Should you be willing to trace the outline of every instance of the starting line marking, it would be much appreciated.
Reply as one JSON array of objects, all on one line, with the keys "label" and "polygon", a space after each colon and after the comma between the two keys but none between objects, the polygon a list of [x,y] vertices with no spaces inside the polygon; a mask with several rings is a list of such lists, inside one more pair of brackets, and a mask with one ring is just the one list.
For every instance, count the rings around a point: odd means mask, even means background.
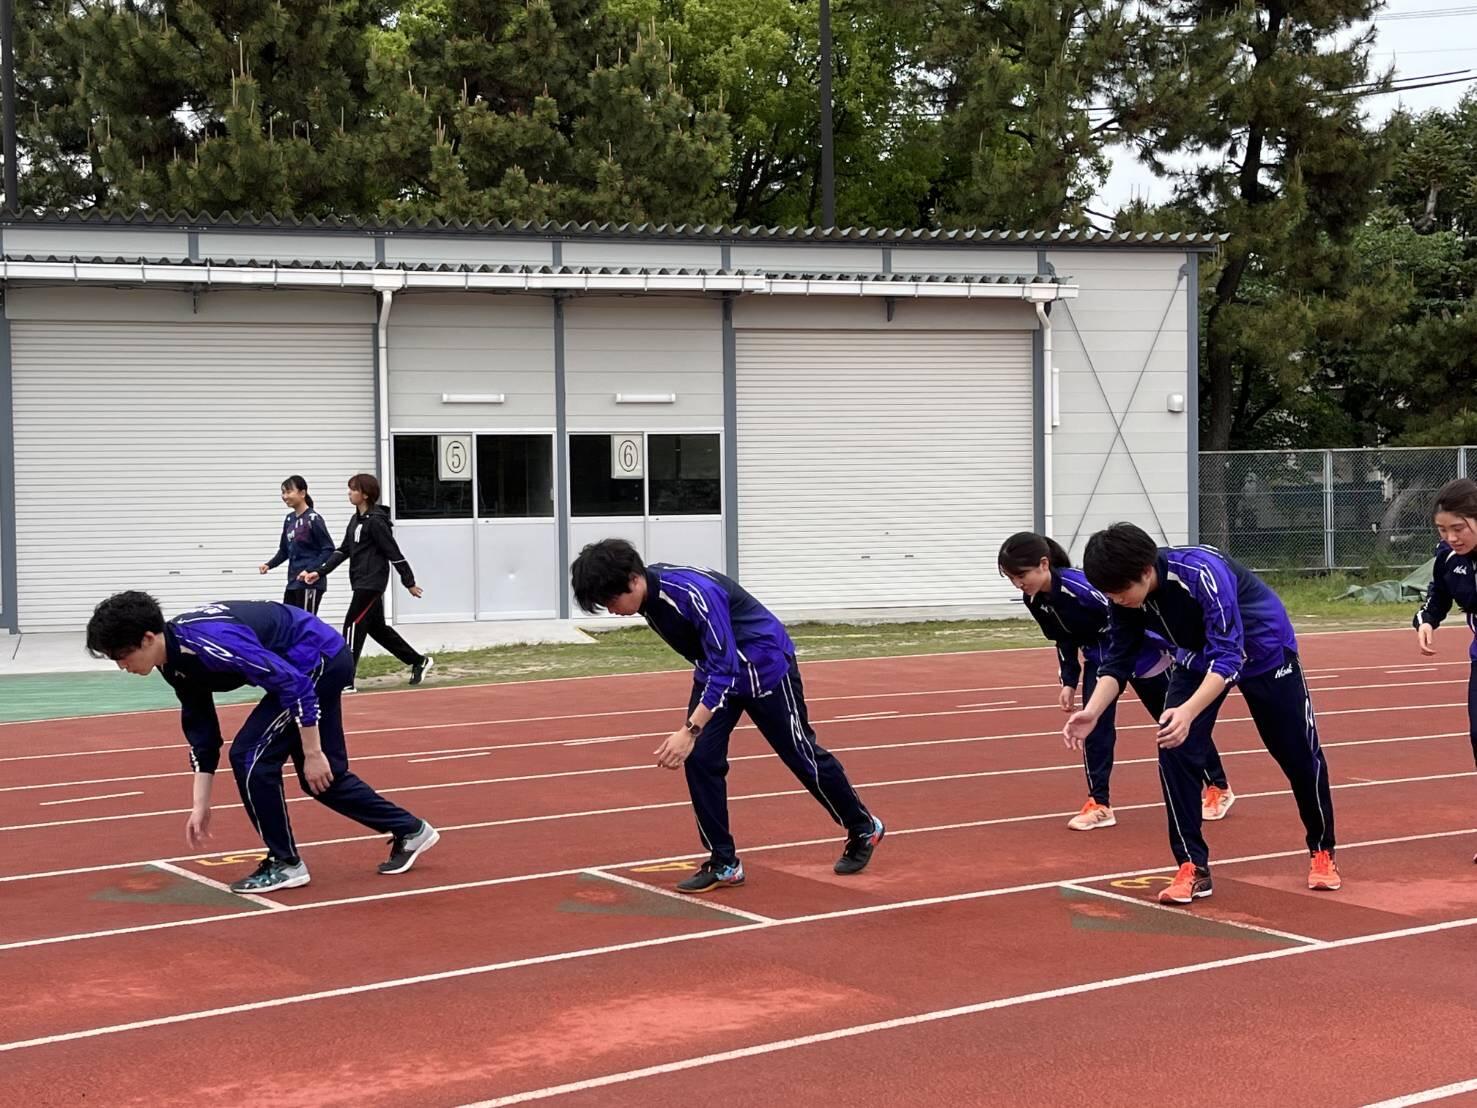
[{"label": "starting line marking", "polygon": [[690,905],[694,905],[734,917],[745,919],[758,924],[773,924],[777,921],[773,918],[730,906],[726,904],[709,901],[697,896],[688,895],[639,881],[608,871],[593,869],[581,871],[588,876],[599,878],[639,890],[644,893],[655,895]]},{"label": "starting line marking", "polygon": [[191,881],[226,893],[265,908],[277,911],[285,910],[287,906],[254,894],[237,894],[224,883],[167,862],[153,862],[152,867]]},{"label": "starting line marking", "polygon": [[[1258,925],[1205,915],[1196,915],[1183,907],[1173,907],[1140,898],[1112,892],[1073,882],[1063,882],[1060,887],[1082,893],[1102,897],[1181,917],[1190,916],[1230,927],[1304,944],[1319,944],[1322,940],[1311,937]],[[1126,883],[1116,880],[1113,885],[1119,888]],[[1172,880],[1165,874],[1161,879],[1167,884]]]}]

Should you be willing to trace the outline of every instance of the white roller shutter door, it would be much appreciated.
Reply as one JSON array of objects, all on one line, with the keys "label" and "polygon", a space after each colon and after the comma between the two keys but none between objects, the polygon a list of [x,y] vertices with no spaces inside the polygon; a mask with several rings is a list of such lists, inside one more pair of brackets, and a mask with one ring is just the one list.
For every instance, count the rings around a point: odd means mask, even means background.
[{"label": "white roller shutter door", "polygon": [[[12,323],[16,476],[19,624],[24,633],[83,627],[97,601],[121,588],[153,592],[169,614],[215,599],[280,599],[287,572],[285,565],[262,578],[256,567],[275,554],[285,510],[278,499],[279,483],[290,474],[303,474],[336,543],[349,519],[345,480],[376,463],[372,329],[363,325],[72,322],[48,320]],[[321,615],[340,621],[350,593],[347,567],[334,573]]]},{"label": "white roller shutter door", "polygon": [[741,331],[736,336],[740,578],[764,603],[788,609],[937,606],[1002,602],[1019,596],[996,571],[995,558],[1003,538],[1033,524],[1033,402],[1031,332]]}]

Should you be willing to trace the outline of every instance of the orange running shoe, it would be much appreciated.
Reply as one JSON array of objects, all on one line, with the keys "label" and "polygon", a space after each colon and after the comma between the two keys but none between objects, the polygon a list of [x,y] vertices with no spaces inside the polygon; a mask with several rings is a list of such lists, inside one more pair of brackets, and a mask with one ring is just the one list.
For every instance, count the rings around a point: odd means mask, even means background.
[{"label": "orange running shoe", "polygon": [[1158,894],[1158,902],[1166,904],[1190,904],[1195,899],[1212,896],[1213,886],[1209,869],[1196,867],[1191,861],[1181,865],[1173,881]]},{"label": "orange running shoe", "polygon": [[1341,886],[1341,876],[1330,851],[1324,850],[1312,854],[1308,883],[1309,889],[1320,891],[1337,891]]},{"label": "orange running shoe", "polygon": [[1089,798],[1079,813],[1070,820],[1068,825],[1072,830],[1085,831],[1116,826],[1116,818],[1110,806],[1100,804]]},{"label": "orange running shoe", "polygon": [[1202,797],[1202,819],[1206,821],[1217,821],[1223,819],[1237,799],[1229,787],[1224,789],[1211,785],[1206,788]]}]

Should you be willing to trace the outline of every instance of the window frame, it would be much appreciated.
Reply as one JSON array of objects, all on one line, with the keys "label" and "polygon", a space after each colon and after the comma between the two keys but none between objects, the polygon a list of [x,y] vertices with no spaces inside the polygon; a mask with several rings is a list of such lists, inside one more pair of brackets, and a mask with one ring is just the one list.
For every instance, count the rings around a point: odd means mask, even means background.
[{"label": "window frame", "polygon": [[[447,427],[429,428],[412,426],[404,428],[392,428],[390,436],[390,451],[393,465],[394,440],[402,436],[470,435],[472,439],[472,514],[468,516],[406,519],[399,515],[400,507],[398,497],[389,504],[395,525],[414,526],[424,524],[442,525],[459,523],[474,524],[508,522],[531,522],[546,521],[551,524],[557,524],[559,516],[558,491],[558,430],[547,428],[493,428]],[[509,436],[546,438],[550,444],[552,512],[548,515],[524,516],[488,516],[480,514],[479,438],[485,436]],[[566,484],[568,479],[568,461],[566,455]],[[390,475],[395,479],[394,469]]]},{"label": "window frame", "polygon": [[[730,492],[725,463],[725,436],[722,429],[710,426],[668,427],[637,429],[600,427],[571,428],[566,432],[564,468],[567,501],[569,508],[568,522],[572,523],[577,520],[625,521],[630,520],[673,521],[688,520],[714,521],[726,518]],[[573,479],[569,441],[577,435],[641,436],[643,444],[642,514],[621,516],[575,515],[573,511]],[[650,452],[650,439],[651,435],[711,435],[717,437],[719,465],[719,506],[716,514],[655,514],[651,513],[649,468]]]}]

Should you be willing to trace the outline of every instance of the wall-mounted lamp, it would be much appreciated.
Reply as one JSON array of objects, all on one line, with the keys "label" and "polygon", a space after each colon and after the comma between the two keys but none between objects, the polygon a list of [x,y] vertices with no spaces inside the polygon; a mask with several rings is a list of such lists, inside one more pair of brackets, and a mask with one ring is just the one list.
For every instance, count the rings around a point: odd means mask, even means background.
[{"label": "wall-mounted lamp", "polygon": [[1172,413],[1184,413],[1186,404],[1184,393],[1170,393],[1167,398],[1167,410]]},{"label": "wall-mounted lamp", "polygon": [[674,404],[677,400],[677,395],[673,393],[617,393],[614,400],[618,404]]},{"label": "wall-mounted lamp", "polygon": [[473,394],[459,394],[443,393],[440,400],[445,404],[504,404],[507,396],[503,393]]}]

